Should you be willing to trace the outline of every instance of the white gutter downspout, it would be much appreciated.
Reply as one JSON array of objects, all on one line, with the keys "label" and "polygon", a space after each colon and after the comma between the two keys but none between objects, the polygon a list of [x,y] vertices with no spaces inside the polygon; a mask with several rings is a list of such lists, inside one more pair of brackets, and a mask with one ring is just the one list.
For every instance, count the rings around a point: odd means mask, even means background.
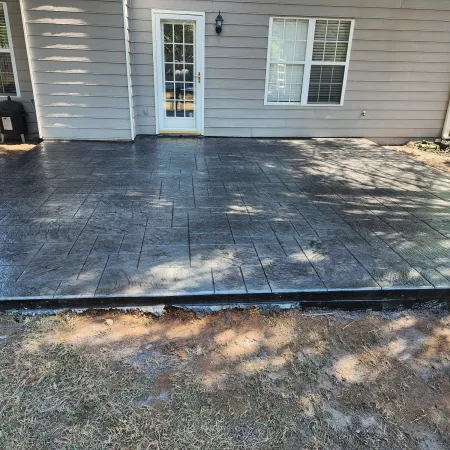
[{"label": "white gutter downspout", "polygon": [[446,140],[450,138],[450,102],[449,100],[449,104],[443,130],[442,134],[442,138]]},{"label": "white gutter downspout", "polygon": [[123,8],[124,30],[125,43],[126,63],[127,82],[128,86],[129,104],[130,126],[131,138],[132,142],[136,136],[136,129],[134,113],[134,98],[132,82],[131,65],[130,55],[131,53],[130,39],[129,24],[129,18],[128,14],[129,2],[128,0],[123,0]]},{"label": "white gutter downspout", "polygon": [[33,96],[38,130],[39,138],[43,138],[41,130],[40,121],[40,110],[39,101],[36,89],[36,85],[34,77],[34,69],[33,69],[31,53],[29,40],[27,28],[27,23],[28,23],[25,6],[25,0],[19,0],[21,15],[23,29],[25,41],[29,70],[32,87]]}]

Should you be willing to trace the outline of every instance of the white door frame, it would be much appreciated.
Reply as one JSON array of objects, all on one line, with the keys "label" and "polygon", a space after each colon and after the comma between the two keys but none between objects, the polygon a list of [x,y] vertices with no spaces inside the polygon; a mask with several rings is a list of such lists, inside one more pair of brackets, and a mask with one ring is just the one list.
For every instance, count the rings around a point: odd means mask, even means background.
[{"label": "white door frame", "polygon": [[[183,134],[204,134],[204,116],[205,54],[205,13],[201,12],[166,10],[152,10],[152,29],[153,51],[153,62],[155,101],[156,134],[164,133]],[[158,62],[163,60],[163,50],[160,21],[166,19],[185,20],[190,18],[197,20],[196,25],[198,29],[197,34],[201,39],[197,46],[197,71],[201,73],[201,82],[197,84],[196,115],[198,119],[198,130],[164,130],[161,128],[163,123],[162,120],[163,109],[161,106],[164,98],[162,86],[162,72],[161,67]]]}]

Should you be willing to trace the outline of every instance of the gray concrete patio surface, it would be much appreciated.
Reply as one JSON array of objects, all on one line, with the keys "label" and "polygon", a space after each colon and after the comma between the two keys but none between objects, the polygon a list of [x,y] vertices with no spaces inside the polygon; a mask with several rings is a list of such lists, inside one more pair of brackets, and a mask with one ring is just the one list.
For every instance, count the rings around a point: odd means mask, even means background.
[{"label": "gray concrete patio surface", "polygon": [[271,140],[216,138],[195,139],[144,137],[133,143],[45,142],[25,156],[0,159],[0,295],[1,299],[79,296],[167,296],[176,295],[344,290],[366,290],[450,287],[450,177],[404,155],[363,140]]}]

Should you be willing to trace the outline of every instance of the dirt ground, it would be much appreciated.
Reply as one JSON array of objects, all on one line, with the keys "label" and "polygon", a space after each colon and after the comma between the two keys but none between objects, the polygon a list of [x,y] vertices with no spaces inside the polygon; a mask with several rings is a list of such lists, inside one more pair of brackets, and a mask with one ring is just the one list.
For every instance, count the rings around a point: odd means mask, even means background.
[{"label": "dirt ground", "polygon": [[0,156],[20,156],[25,153],[33,149],[36,145],[36,143],[24,143],[26,144],[18,143],[14,143],[12,144],[0,144]]},{"label": "dirt ground", "polygon": [[1,450],[42,449],[324,449],[450,449],[450,312],[441,309],[385,313],[302,312],[294,310],[267,315],[254,310],[223,312],[201,318],[180,310],[169,310],[160,318],[138,313],[112,312],[70,313],[46,317],[0,316],[0,446]]},{"label": "dirt ground", "polygon": [[450,172],[450,155],[443,154],[425,151],[414,147],[410,145],[406,145],[402,146],[385,146],[387,148],[401,152],[407,154],[424,163],[436,169],[448,172]]}]

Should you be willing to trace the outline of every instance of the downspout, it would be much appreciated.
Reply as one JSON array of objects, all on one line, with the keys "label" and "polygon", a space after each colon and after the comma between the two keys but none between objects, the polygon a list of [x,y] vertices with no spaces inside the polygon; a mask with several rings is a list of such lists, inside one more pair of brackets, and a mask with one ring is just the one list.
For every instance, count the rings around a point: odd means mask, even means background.
[{"label": "downspout", "polygon": [[25,6],[25,0],[19,0],[21,15],[23,29],[26,48],[27,57],[32,88],[35,110],[38,130],[39,138],[42,139],[42,135],[40,123],[40,110],[39,101],[36,89],[36,85],[34,75],[29,39],[27,29],[27,18]]},{"label": "downspout", "polygon": [[129,0],[123,0],[123,8],[124,30],[125,46],[126,64],[127,82],[128,86],[129,106],[130,124],[130,128],[131,140],[134,141],[136,134],[136,129],[134,113],[134,96],[132,83],[131,62],[131,43],[130,45],[131,38],[129,28],[129,18],[128,14],[129,4]]},{"label": "downspout", "polygon": [[450,138],[450,102],[449,100],[449,104],[443,130],[442,134],[442,138],[446,140]]}]

